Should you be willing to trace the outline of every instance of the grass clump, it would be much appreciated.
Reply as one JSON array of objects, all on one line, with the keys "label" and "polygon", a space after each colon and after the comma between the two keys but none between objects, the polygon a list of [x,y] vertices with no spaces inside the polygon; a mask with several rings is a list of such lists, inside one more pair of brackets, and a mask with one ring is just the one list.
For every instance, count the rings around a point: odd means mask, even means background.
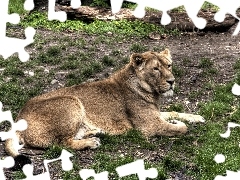
[{"label": "grass clump", "polygon": [[214,66],[213,60],[212,62],[210,59],[206,58],[201,58],[199,64],[199,68],[203,69],[202,76],[203,76],[217,75],[218,73],[218,71]]},{"label": "grass clump", "polygon": [[167,110],[170,112],[173,111],[180,112],[184,112],[184,106],[181,104],[172,104],[172,106],[171,104]]},{"label": "grass clump", "polygon": [[182,77],[186,74],[184,69],[181,67],[173,66],[172,69],[172,71],[175,77],[181,78]]},{"label": "grass clump", "polygon": [[103,64],[107,66],[114,66],[115,62],[114,64],[114,59],[113,59],[110,57],[105,55],[102,59]]},{"label": "grass clump", "polygon": [[236,70],[240,70],[240,59],[238,59],[236,63],[235,63],[233,67],[235,71]]},{"label": "grass clump", "polygon": [[13,176],[13,179],[23,179],[27,178],[23,171],[15,171],[12,176]]},{"label": "grass clump", "polygon": [[133,52],[138,53],[142,53],[146,51],[148,49],[146,47],[138,43],[135,43],[131,45],[130,50]]},{"label": "grass clump", "polygon": [[9,5],[8,9],[9,8],[8,10],[9,14],[16,13],[20,14],[24,14],[28,11],[25,10],[23,5],[24,5],[25,0],[9,0]]},{"label": "grass clump", "polygon": [[209,68],[213,66],[213,63],[210,59],[206,58],[201,58],[200,60],[199,67],[202,68]]},{"label": "grass clump", "polygon": [[20,68],[12,66],[9,66],[5,68],[3,72],[3,75],[6,76],[10,75],[19,76],[23,76],[24,74],[24,73]]},{"label": "grass clump", "polygon": [[151,150],[155,148],[155,146],[147,141],[145,137],[142,134],[142,133],[136,130],[133,129],[129,131],[122,135],[115,135],[111,136],[106,134],[105,135],[101,135],[101,142],[105,145],[100,147],[100,149],[103,151],[109,151],[114,152],[118,147],[122,146],[126,147],[127,146],[132,147],[136,147],[136,146],[140,149],[147,149]]},{"label": "grass clump", "polygon": [[57,145],[53,145],[51,146],[45,151],[43,156],[44,156],[45,159],[54,159],[60,157],[61,154],[63,149],[64,149],[73,154],[74,154],[74,151],[73,150],[62,146]]},{"label": "grass clump", "polygon": [[84,66],[81,70],[83,78],[88,78],[92,75],[101,71],[102,69],[102,64],[100,62],[96,61],[92,62]]},{"label": "grass clump", "polygon": [[174,171],[180,169],[183,164],[182,162],[178,160],[175,160],[171,157],[173,156],[169,156],[169,155],[165,157],[164,156],[163,163],[165,168],[170,171]]},{"label": "grass clump", "polygon": [[107,0],[93,0],[91,4],[90,5],[90,6],[94,6],[95,8],[95,6],[99,7],[103,7],[107,8],[105,7],[110,7],[108,3],[107,4]]}]

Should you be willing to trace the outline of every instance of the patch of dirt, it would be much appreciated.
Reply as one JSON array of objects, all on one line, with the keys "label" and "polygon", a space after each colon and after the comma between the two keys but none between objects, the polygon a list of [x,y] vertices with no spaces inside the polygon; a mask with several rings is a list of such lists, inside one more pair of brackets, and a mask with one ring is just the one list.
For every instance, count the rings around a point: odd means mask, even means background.
[{"label": "patch of dirt", "polygon": [[[155,39],[149,38],[142,39],[138,38],[126,39],[126,41],[120,42],[116,42],[114,49],[118,49],[126,54],[131,55],[129,48],[133,43],[137,42],[152,50],[152,46],[163,47],[168,47],[172,54],[174,65],[183,71],[183,75],[176,78],[178,90],[176,94],[171,98],[163,98],[162,110],[168,109],[169,105],[177,103],[183,105],[186,112],[195,113],[199,110],[197,104],[200,102],[205,102],[210,100],[212,95],[212,90],[206,87],[206,83],[223,84],[234,80],[233,64],[240,58],[240,44],[239,39],[240,35],[233,37],[232,33],[235,27],[233,24],[230,29],[224,33],[202,32],[204,33],[189,32],[185,32],[178,36],[168,36],[165,38]],[[157,150],[138,150],[136,146],[136,150],[131,155],[135,157],[144,158],[148,161],[161,161],[161,159],[165,154],[166,147],[161,147]],[[34,174],[41,174],[44,170],[42,159],[43,151],[31,149],[22,149],[21,151],[29,156],[34,163]],[[85,150],[76,152],[78,164],[87,167],[93,162],[93,158],[94,150]],[[73,40],[78,39],[80,37],[85,39],[89,44],[98,36],[90,36],[86,34],[77,32],[59,32],[58,36],[71,36]],[[204,69],[199,66],[201,58],[209,58],[213,63],[213,67],[217,70],[217,74],[203,74]],[[181,172],[173,172],[169,175],[174,179],[189,180],[193,178],[186,175],[186,168],[191,168],[191,162],[189,162],[189,167],[184,167]],[[56,36],[56,33],[38,28],[37,33],[46,36]],[[59,169],[51,169],[52,179],[59,179]],[[7,156],[4,150],[4,142],[0,141],[0,157]],[[112,50],[107,48],[97,54],[96,59],[100,58],[102,54],[109,54]],[[8,179],[12,179],[12,171],[8,169],[5,169],[5,174]],[[202,91],[198,96],[191,98],[188,96],[193,92],[199,92],[197,91]],[[56,80],[64,84],[65,79],[61,76],[56,76]],[[128,152],[127,147],[121,147],[120,152]],[[27,51],[34,53],[36,50],[28,46]],[[45,91],[49,91],[56,88],[49,85]],[[98,74],[93,78],[98,79],[102,79],[102,74]],[[171,142],[169,142],[168,150],[171,150]],[[112,69],[108,69],[107,73],[111,74]],[[113,33],[113,37],[118,35]],[[83,49],[83,51],[87,51],[87,49]],[[110,153],[114,156],[115,153]],[[153,139],[152,143],[155,143]]]}]

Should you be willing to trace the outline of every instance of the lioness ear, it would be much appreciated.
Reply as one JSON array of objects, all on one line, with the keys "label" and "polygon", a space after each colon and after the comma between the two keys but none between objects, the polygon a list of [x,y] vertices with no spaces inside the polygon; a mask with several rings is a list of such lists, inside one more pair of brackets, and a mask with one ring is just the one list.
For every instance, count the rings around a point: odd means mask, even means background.
[{"label": "lioness ear", "polygon": [[132,53],[130,60],[131,58],[131,63],[132,63],[134,67],[139,67],[140,68],[141,67],[140,71],[142,69],[145,63],[143,62],[145,62],[143,57],[142,54],[138,53],[134,53],[133,55]]},{"label": "lioness ear", "polygon": [[143,62],[143,58],[141,54],[139,53],[135,53],[131,55],[131,59],[130,57],[132,63],[137,66],[141,65]]},{"label": "lioness ear", "polygon": [[160,53],[163,54],[167,56],[171,57],[170,52],[170,51],[167,47],[165,50]]}]

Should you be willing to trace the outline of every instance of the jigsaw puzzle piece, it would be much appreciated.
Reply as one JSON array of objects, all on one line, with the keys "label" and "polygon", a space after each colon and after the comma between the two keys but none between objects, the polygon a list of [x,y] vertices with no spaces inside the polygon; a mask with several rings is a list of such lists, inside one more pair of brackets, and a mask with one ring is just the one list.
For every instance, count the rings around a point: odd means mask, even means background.
[{"label": "jigsaw puzzle piece", "polygon": [[4,42],[1,39],[5,37],[6,35],[6,26],[7,22],[9,22],[13,24],[15,24],[19,23],[20,19],[19,15],[15,13],[9,15],[8,12],[8,8],[9,0],[3,0],[1,1],[0,12],[0,38],[1,42]]},{"label": "jigsaw puzzle piece", "polygon": [[239,85],[235,83],[232,88],[232,93],[235,95],[240,96],[240,86]]},{"label": "jigsaw puzzle piece", "polygon": [[226,172],[226,176],[219,176],[221,175],[216,176],[214,180],[238,180],[240,176],[240,171],[238,171],[236,172],[227,170]]},{"label": "jigsaw puzzle piece", "polygon": [[70,171],[73,167],[73,165],[70,159],[71,156],[72,158],[73,154],[72,154],[67,151],[63,149],[61,154],[59,158],[61,161],[62,159],[62,169],[65,171]]},{"label": "jigsaw puzzle piece", "polygon": [[50,174],[47,172],[37,175],[33,175],[33,165],[29,164],[25,164],[27,165],[24,165],[23,170],[22,168],[24,175],[25,173],[26,178],[24,179],[21,180],[50,180]]},{"label": "jigsaw puzzle piece", "polygon": [[18,131],[22,131],[26,129],[27,127],[27,123],[26,121],[22,119],[15,123],[13,120],[12,115],[10,111],[2,111],[2,104],[0,101],[0,123],[4,121],[7,121],[11,123],[11,130],[10,130],[7,132],[0,132],[0,136],[1,140],[5,140],[11,138],[13,139],[15,148],[18,150],[22,148],[23,145],[19,145],[18,139],[15,132]]},{"label": "jigsaw puzzle piece", "polygon": [[240,124],[232,123],[234,122],[229,122],[228,124],[227,131],[224,133],[219,135],[224,138],[228,138],[229,137],[231,132],[231,128],[240,127]]},{"label": "jigsaw puzzle piece", "polygon": [[[62,11],[60,11],[56,12],[55,9],[55,4],[56,0],[49,0],[48,3],[48,19],[51,20],[59,20],[61,22],[65,22],[67,20],[67,16],[66,12]],[[71,5],[73,9],[76,9],[80,7],[81,5],[81,0],[71,0]]]},{"label": "jigsaw puzzle piece", "polygon": [[5,176],[4,173],[3,168],[12,168],[10,167],[14,166],[14,159],[11,157],[9,156],[7,157],[2,160],[0,158],[0,178],[1,180],[5,180]]},{"label": "jigsaw puzzle piece", "polygon": [[2,111],[3,105],[1,101],[0,104],[0,123],[7,120],[11,122],[13,122],[13,120],[12,116],[11,111]]},{"label": "jigsaw puzzle piece", "polygon": [[24,4],[24,8],[25,10],[30,11],[34,9],[34,1],[32,0],[25,0]]},{"label": "jigsaw puzzle piece", "polygon": [[226,1],[224,0],[207,0],[211,3],[219,7],[220,8],[218,12],[215,14],[214,19],[218,22],[223,22],[225,18],[226,14],[230,14],[234,17],[239,21],[237,26],[234,31],[233,36],[235,36],[239,33],[240,29],[240,19],[236,14],[237,9],[240,7],[240,1],[238,0],[229,0],[226,4]]},{"label": "jigsaw puzzle piece", "polygon": [[[138,4],[133,13],[134,16],[138,18],[143,18],[145,15],[145,8],[147,7],[162,11],[163,13],[161,20],[161,24],[166,25],[170,23],[171,22],[171,18],[168,14],[167,11],[180,6],[183,5],[183,0],[177,0],[179,1],[173,0],[161,0],[163,1],[155,0],[150,0],[146,1],[138,0],[126,0],[126,1]],[[116,13],[120,11],[123,1],[124,0],[117,0],[119,1],[111,0],[112,12],[112,13]]]},{"label": "jigsaw puzzle piece", "polygon": [[[33,36],[35,35],[35,31],[33,28],[29,28],[31,27],[25,29],[25,33],[26,39],[22,39],[12,38],[6,36],[6,26],[7,22],[9,22],[13,24],[18,24],[20,20],[20,18],[18,14],[14,13],[9,15],[8,12],[8,5],[9,1],[8,0],[4,0],[1,2],[0,11],[0,41],[5,43],[1,43],[0,46],[0,53],[3,57],[5,59],[9,57],[16,52],[17,52],[21,61],[26,61],[29,59],[29,55],[24,49],[27,45],[31,44],[34,40],[33,41]],[[31,0],[27,0],[26,6],[28,6],[30,1]]]},{"label": "jigsaw puzzle piece", "polygon": [[47,170],[48,168],[48,164],[53,162],[56,161],[61,160],[62,168],[64,171],[68,171],[72,169],[73,167],[73,165],[70,159],[70,157],[74,156],[73,155],[67,151],[63,149],[61,154],[59,158],[54,159],[50,160],[44,160],[44,165]]},{"label": "jigsaw puzzle piece", "polygon": [[18,53],[19,57],[19,59],[23,62],[27,61],[29,59],[29,55],[25,50],[24,48],[30,44],[34,42],[33,36],[34,38],[35,32],[36,32],[34,28],[30,27],[29,27],[25,29],[25,33],[26,39],[21,39],[6,37],[6,36],[0,40],[6,42],[0,44],[0,53],[3,57],[5,59],[9,57],[16,52]]},{"label": "jigsaw puzzle piece", "polygon": [[140,159],[136,161],[122,166],[116,168],[117,174],[118,172],[119,177],[122,177],[134,174],[138,174],[137,175],[139,179],[140,180],[146,180],[148,178],[156,178],[158,175],[158,173],[156,169],[155,168],[151,168],[147,170],[145,169],[144,164],[144,160],[142,159]]},{"label": "jigsaw puzzle piece", "polygon": [[98,173],[95,173],[95,170],[91,169],[83,169],[79,171],[80,178],[81,177],[83,180],[87,180],[88,178],[93,177],[94,179],[95,180],[108,180],[108,172],[106,171],[96,174]]},{"label": "jigsaw puzzle piece", "polygon": [[49,0],[48,3],[48,18],[50,21],[53,20],[60,20],[58,21],[63,22],[67,20],[67,17],[66,12],[62,11],[60,11],[56,12],[55,9],[55,0]]},{"label": "jigsaw puzzle piece", "polygon": [[2,140],[5,140],[9,138],[13,138],[15,136],[15,132],[18,131],[23,131],[27,129],[27,123],[26,121],[22,119],[18,121],[15,124],[11,118],[11,120],[9,119],[6,120],[9,121],[11,124],[11,130],[10,130],[7,132],[0,132],[0,136]]},{"label": "jigsaw puzzle piece", "polygon": [[68,171],[72,169],[73,167],[73,165],[70,159],[73,155],[67,151],[63,149],[61,154],[58,158],[50,160],[44,160],[44,166],[46,170],[46,172],[37,175],[33,175],[33,166],[30,164],[28,164],[24,165],[23,170],[23,171],[26,176],[27,177],[23,180],[42,180],[42,179],[46,180],[50,180],[50,176],[48,164],[56,161],[61,160],[62,168],[64,171]]},{"label": "jigsaw puzzle piece", "polygon": [[81,1],[79,0],[71,0],[71,7],[74,9],[76,9],[80,7],[81,5]]},{"label": "jigsaw puzzle piece", "polygon": [[122,6],[123,0],[110,0],[112,13],[114,14],[119,12]]},{"label": "jigsaw puzzle piece", "polygon": [[194,1],[194,4],[192,0],[184,0],[183,3],[186,11],[189,17],[197,28],[200,29],[206,28],[205,27],[207,23],[207,21],[203,18],[197,16],[202,7],[203,3],[204,5],[205,0],[200,0]]},{"label": "jigsaw puzzle piece", "polygon": [[227,4],[225,0],[209,0],[207,1],[219,7],[219,11],[215,13],[214,19],[218,22],[223,22],[225,18],[225,15],[229,13],[230,14],[234,17],[238,19],[240,18],[236,15],[237,8],[238,9],[240,6],[240,1],[238,0],[228,0]]}]

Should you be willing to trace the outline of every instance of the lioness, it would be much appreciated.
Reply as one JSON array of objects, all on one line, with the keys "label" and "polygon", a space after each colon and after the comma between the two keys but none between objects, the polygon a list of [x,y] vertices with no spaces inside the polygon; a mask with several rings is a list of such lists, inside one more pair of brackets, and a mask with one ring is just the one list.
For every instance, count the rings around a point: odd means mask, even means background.
[{"label": "lioness", "polygon": [[[146,137],[157,135],[163,135],[170,136],[183,134],[187,132],[187,126],[182,122],[175,120],[173,124],[165,120],[170,117],[175,118],[182,118],[190,121],[203,122],[204,120],[201,116],[174,112],[168,113],[160,113],[159,107],[161,95],[172,95],[173,93],[175,79],[172,73],[172,62],[169,49],[166,49],[159,53],[150,51],[143,53],[135,53],[131,55],[129,63],[123,68],[108,78],[103,80],[64,88],[35,97],[27,102],[18,115],[17,120],[24,119],[28,122],[28,128],[24,131],[16,132],[20,142],[26,147],[46,148],[53,144],[60,144],[78,150],[86,148],[97,148],[100,144],[99,138],[93,136],[98,133],[105,132],[109,134],[121,134],[133,128],[140,130]],[[18,152],[14,147],[14,143],[12,139],[6,140],[6,150],[8,154],[14,157],[20,156]]]}]

